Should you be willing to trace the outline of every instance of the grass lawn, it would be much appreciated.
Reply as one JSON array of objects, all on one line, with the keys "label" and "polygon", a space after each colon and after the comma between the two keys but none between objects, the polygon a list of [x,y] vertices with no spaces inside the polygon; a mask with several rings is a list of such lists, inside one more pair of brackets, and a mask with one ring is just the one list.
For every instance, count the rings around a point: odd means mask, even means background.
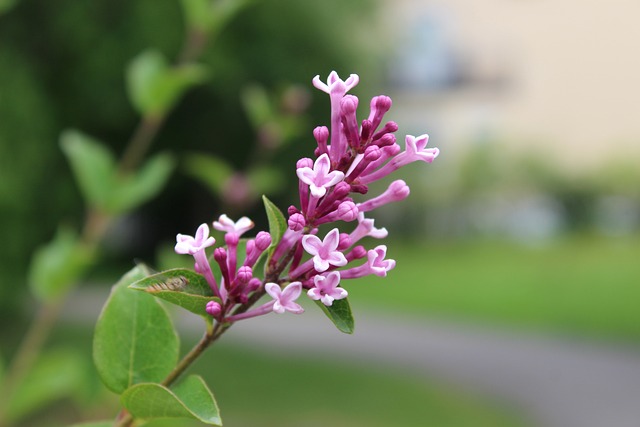
[{"label": "grass lawn", "polygon": [[[225,427],[386,427],[390,426],[417,427],[521,427],[525,425],[509,411],[488,400],[472,396],[467,393],[432,383],[425,378],[404,376],[380,371],[371,366],[355,366],[336,360],[306,359],[292,355],[285,356],[259,352],[255,349],[232,346],[222,342],[208,350],[191,371],[204,377],[216,397]],[[33,417],[20,423],[21,427],[60,427],[82,419],[88,420],[111,419],[119,410],[117,396],[105,390],[96,393],[97,379],[94,372],[87,380],[93,392],[79,391],[83,405],[77,407],[68,401],[57,401]],[[56,341],[72,345],[77,351],[85,353],[86,365],[90,364],[91,332],[65,329],[57,334]],[[166,419],[147,423],[144,427],[196,427],[204,424],[181,419]],[[95,397],[87,401],[88,394]]]},{"label": "grass lawn", "polygon": [[397,266],[386,279],[371,277],[345,283],[354,309],[371,306],[422,314],[451,316],[459,319],[491,321],[560,332],[580,333],[605,337],[640,339],[640,237],[613,238],[574,237],[537,247],[529,247],[514,243],[478,241],[473,242],[409,244],[394,241],[389,244],[389,257],[397,260]]}]

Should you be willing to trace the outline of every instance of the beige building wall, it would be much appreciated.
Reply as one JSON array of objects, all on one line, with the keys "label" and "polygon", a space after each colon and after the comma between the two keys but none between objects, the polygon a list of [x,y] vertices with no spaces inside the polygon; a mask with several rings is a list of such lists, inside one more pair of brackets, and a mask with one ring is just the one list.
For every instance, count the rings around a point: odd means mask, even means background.
[{"label": "beige building wall", "polygon": [[[405,111],[395,111],[401,121],[404,116],[413,125],[421,121],[438,122],[439,134],[455,147],[462,147],[481,133],[490,133],[519,150],[547,150],[551,160],[580,169],[597,167],[605,159],[635,156],[640,164],[640,2],[631,0],[387,0],[384,15],[390,19],[389,31],[396,37],[394,50],[399,51],[418,33],[421,22],[438,22],[438,33],[459,60],[458,68],[464,76],[462,83],[444,89],[397,87],[396,104]],[[414,48],[413,56],[422,54]]]}]

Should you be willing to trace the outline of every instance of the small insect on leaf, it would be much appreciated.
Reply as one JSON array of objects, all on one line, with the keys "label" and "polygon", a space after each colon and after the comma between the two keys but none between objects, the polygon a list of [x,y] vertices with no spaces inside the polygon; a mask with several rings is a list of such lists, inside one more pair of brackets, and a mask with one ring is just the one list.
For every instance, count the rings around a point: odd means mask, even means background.
[{"label": "small insect on leaf", "polygon": [[155,283],[147,287],[146,290],[147,292],[151,293],[163,291],[180,291],[185,289],[189,283],[188,279],[182,275],[177,277],[169,277],[167,280]]},{"label": "small insect on leaf", "polygon": [[206,311],[207,303],[219,299],[214,296],[211,288],[204,277],[192,270],[180,268],[165,271],[151,275],[135,282],[129,286],[130,288],[146,292],[156,297],[181,307],[191,312],[209,319],[210,315]]}]

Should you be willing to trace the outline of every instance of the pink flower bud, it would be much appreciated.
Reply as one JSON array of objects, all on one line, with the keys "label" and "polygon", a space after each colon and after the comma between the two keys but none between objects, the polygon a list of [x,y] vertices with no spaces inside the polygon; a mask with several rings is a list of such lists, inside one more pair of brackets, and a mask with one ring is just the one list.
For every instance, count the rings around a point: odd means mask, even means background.
[{"label": "pink flower bud", "polygon": [[396,138],[394,134],[390,133],[385,133],[387,134],[383,134],[380,138],[373,141],[372,144],[376,144],[377,146],[382,147],[389,146],[395,143],[396,143]]},{"label": "pink flower bud", "polygon": [[240,236],[236,233],[232,232],[225,234],[225,243],[230,246],[237,246],[239,241]]},{"label": "pink flower bud", "polygon": [[209,301],[206,306],[206,312],[213,317],[217,317],[221,314],[222,310],[221,306],[218,302],[214,301]]},{"label": "pink flower bud", "polygon": [[359,100],[356,96],[350,95],[345,95],[342,99],[340,103],[342,113],[346,115],[347,114],[353,114],[356,112]]},{"label": "pink flower bud", "polygon": [[336,212],[336,220],[340,220],[343,221],[348,222],[352,221],[356,219],[358,214],[358,209],[355,204],[351,201],[345,201],[340,204]]},{"label": "pink flower bud", "polygon": [[296,169],[305,168],[305,167],[312,168],[314,164],[313,160],[309,158],[302,158],[298,160],[296,164]]},{"label": "pink flower bud", "polygon": [[384,135],[384,134],[397,132],[396,131],[398,130],[398,126],[396,122],[392,121],[388,121],[381,130],[375,133],[372,139],[374,140],[378,139]]},{"label": "pink flower bud", "polygon": [[403,200],[408,197],[410,193],[410,189],[408,185],[402,180],[396,180],[391,183],[388,190],[390,194],[391,201],[399,201]]},{"label": "pink flower bud", "polygon": [[296,206],[292,205],[290,205],[287,210],[287,212],[289,216],[294,214],[295,213],[300,213],[300,211]]},{"label": "pink flower bud", "polygon": [[226,263],[227,257],[227,252],[225,248],[220,247],[215,249],[213,254],[215,261],[219,264]]},{"label": "pink flower bud", "polygon": [[347,260],[350,262],[354,260],[360,259],[365,257],[366,255],[367,257],[367,250],[361,245],[359,245],[355,247],[346,255]]},{"label": "pink flower bud", "polygon": [[340,236],[339,244],[337,249],[341,251],[343,251],[351,246],[352,242],[351,241],[350,235],[347,233],[341,233]]},{"label": "pink flower bud", "polygon": [[272,238],[268,232],[260,231],[256,236],[255,241],[255,245],[257,249],[261,252],[265,250],[270,246],[272,242]]},{"label": "pink flower bud", "polygon": [[237,281],[240,283],[247,283],[253,278],[252,269],[251,267],[247,266],[241,266],[238,270],[236,277]]},{"label": "pink flower bud", "polygon": [[295,213],[289,217],[288,224],[289,228],[293,231],[299,231],[303,230],[306,225],[306,222],[304,216],[298,213]]}]

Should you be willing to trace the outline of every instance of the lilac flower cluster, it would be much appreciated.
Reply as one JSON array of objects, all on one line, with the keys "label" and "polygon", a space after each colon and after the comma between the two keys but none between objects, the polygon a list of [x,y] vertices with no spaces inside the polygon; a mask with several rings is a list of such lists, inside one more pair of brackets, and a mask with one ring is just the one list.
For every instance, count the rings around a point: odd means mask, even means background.
[{"label": "lilac flower cluster", "polygon": [[[326,84],[317,76],[312,80],[315,87],[329,94],[331,103],[331,129],[321,125],[312,132],[317,143],[315,159],[303,158],[298,161],[296,171],[299,181],[299,207],[291,206],[288,210],[288,228],[275,246],[266,266],[264,279],[255,278],[253,270],[259,258],[273,243],[268,232],[259,232],[254,239],[247,240],[243,264],[238,266],[238,245],[241,236],[254,225],[246,216],[235,222],[223,215],[213,223],[213,228],[225,232],[226,247],[217,247],[212,254],[220,269],[220,283],[214,276],[205,249],[215,244],[215,239],[209,236],[208,224],[201,224],[194,237],[177,234],[176,253],[193,255],[195,262],[195,270],[205,277],[220,303],[213,301],[207,305],[207,312],[220,321],[230,322],[273,312],[303,313],[303,309],[296,301],[304,289],[310,298],[330,307],[334,301],[346,298],[348,293],[341,285],[341,281],[371,275],[384,276],[395,267],[395,261],[386,258],[387,246],[380,245],[368,250],[358,243],[367,236],[379,239],[387,237],[387,230],[375,228],[373,219],[366,218],[365,214],[385,204],[405,199],[411,190],[403,180],[394,180],[382,194],[361,202],[353,201],[352,194],[367,195],[369,184],[383,178],[403,166],[416,161],[431,163],[438,155],[438,148],[426,148],[428,136],[406,136],[404,152],[396,142],[397,123],[390,121],[382,125],[383,117],[393,104],[388,96],[376,96],[371,100],[369,117],[358,124],[356,116],[358,98],[346,93],[360,81],[354,73],[344,82],[335,72],[331,72]],[[318,237],[319,226],[339,222],[357,222],[351,233],[342,233],[336,226],[322,238]],[[249,311],[233,309],[265,293],[271,297],[270,301]]]}]

